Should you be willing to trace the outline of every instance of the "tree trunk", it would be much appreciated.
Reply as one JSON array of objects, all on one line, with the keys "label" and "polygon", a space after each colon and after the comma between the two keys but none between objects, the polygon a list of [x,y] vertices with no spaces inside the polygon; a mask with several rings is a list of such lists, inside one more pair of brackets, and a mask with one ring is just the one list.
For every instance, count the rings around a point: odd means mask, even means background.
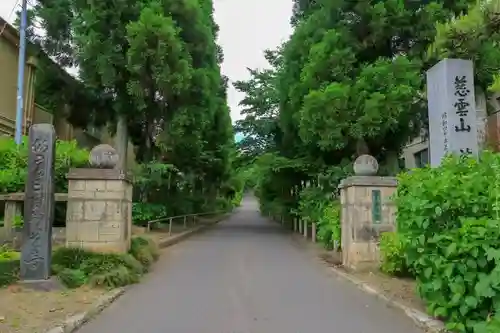
[{"label": "tree trunk", "polygon": [[358,156],[366,154],[369,154],[369,150],[368,146],[366,142],[362,137],[360,140],[359,138],[356,145],[357,155]]},{"label": "tree trunk", "polygon": [[396,176],[399,172],[400,171],[399,164],[399,157],[397,153],[397,152],[392,151],[388,151],[386,159],[387,163],[387,170],[389,174],[389,176]]},{"label": "tree trunk", "polygon": [[119,160],[116,168],[120,170],[127,170],[127,163],[128,141],[128,135],[127,118],[123,115],[118,115],[117,129],[115,143],[118,156],[119,156]]}]

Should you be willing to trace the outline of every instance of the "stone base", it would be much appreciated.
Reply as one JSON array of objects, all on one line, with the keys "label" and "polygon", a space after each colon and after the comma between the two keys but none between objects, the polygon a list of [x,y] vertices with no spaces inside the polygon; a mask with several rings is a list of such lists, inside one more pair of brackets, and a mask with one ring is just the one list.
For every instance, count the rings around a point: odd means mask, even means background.
[{"label": "stone base", "polygon": [[30,289],[37,291],[43,291],[48,292],[53,291],[57,291],[65,289],[64,285],[61,282],[57,277],[52,277],[47,280],[24,280],[17,282],[20,286],[25,288]]},{"label": "stone base", "polygon": [[129,250],[132,230],[132,185],[124,172],[112,169],[71,169],[68,175],[68,194],[66,228],[66,247],[78,247],[97,252],[120,252],[125,253]]},{"label": "stone base", "polygon": [[375,267],[378,267],[380,262],[380,253],[379,248],[377,243],[373,242],[361,242],[357,243],[353,243],[349,244],[349,248],[344,250],[343,263],[346,268],[358,271],[369,270]]},{"label": "stone base", "polygon": [[129,249],[129,243],[124,241],[120,242],[108,242],[110,243],[102,242],[82,242],[84,241],[76,242],[71,242],[66,242],[66,247],[77,248],[81,248],[89,251],[101,253],[127,253]]}]

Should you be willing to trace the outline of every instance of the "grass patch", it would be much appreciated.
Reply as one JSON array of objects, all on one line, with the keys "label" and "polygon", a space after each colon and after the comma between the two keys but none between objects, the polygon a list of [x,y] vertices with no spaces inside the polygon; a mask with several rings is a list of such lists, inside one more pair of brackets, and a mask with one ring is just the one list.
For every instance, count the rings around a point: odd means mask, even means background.
[{"label": "grass patch", "polygon": [[11,249],[6,246],[0,246],[0,286],[5,286],[10,284],[18,280],[20,267],[20,253],[15,251]]}]

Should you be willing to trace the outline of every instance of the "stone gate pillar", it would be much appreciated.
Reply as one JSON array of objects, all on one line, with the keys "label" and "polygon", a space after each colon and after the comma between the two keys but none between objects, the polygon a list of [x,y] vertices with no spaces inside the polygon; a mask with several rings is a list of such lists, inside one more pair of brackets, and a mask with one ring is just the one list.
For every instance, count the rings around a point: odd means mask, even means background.
[{"label": "stone gate pillar", "polygon": [[67,177],[69,182],[66,227],[66,247],[79,247],[93,251],[106,252],[127,252],[130,247],[132,224],[132,185],[130,177],[123,170],[113,169],[116,164],[118,157],[114,149],[108,145],[99,145],[94,148],[90,155],[90,161],[93,168],[78,168],[70,170]]},{"label": "stone gate pillar", "polygon": [[375,175],[378,170],[378,163],[374,157],[367,155],[361,155],[354,163],[355,176],[346,178],[340,183],[341,205],[341,231],[342,261],[344,266],[351,269],[364,269],[379,265],[379,237],[382,232],[395,230],[395,206],[390,199],[397,187],[397,181],[395,177],[380,177]]}]

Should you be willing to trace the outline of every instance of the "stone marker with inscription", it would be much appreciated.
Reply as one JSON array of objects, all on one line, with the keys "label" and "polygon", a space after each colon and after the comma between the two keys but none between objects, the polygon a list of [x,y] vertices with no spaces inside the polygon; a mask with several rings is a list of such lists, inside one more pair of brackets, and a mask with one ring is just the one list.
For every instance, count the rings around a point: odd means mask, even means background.
[{"label": "stone marker with inscription", "polygon": [[52,124],[35,124],[30,127],[29,134],[28,172],[25,191],[24,216],[23,241],[21,258],[20,277],[22,281],[29,282],[43,281],[50,279],[51,267],[51,242],[52,224],[54,216],[54,162],[56,133]]},{"label": "stone marker with inscription", "polygon": [[479,150],[477,128],[477,120],[475,103],[473,63],[469,60],[455,59],[444,59],[427,71],[427,86],[430,144],[430,165],[434,167],[439,165],[443,157],[448,153],[469,154],[477,157]]}]

